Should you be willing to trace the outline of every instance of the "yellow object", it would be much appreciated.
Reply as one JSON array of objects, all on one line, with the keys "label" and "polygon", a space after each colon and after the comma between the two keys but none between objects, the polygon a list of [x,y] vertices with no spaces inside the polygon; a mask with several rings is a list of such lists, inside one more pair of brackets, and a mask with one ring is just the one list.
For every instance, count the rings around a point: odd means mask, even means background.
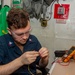
[{"label": "yellow object", "polygon": [[3,34],[7,34],[3,29],[2,32]]},{"label": "yellow object", "polygon": [[73,51],[71,51],[73,52],[69,54],[64,60],[64,62],[68,62],[73,55],[75,54],[75,50]]}]

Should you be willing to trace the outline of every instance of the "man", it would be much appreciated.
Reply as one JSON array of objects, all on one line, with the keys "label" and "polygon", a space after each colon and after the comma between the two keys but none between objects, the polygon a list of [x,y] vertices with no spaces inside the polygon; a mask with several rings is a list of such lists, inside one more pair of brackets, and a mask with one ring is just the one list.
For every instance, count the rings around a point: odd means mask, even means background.
[{"label": "man", "polygon": [[14,75],[14,74],[17,75],[35,75],[36,73],[36,65],[39,65],[41,67],[46,67],[48,63],[49,59],[49,50],[48,52],[47,48],[41,47],[41,46],[37,38],[34,36],[30,34],[31,28],[28,14],[25,10],[17,8],[12,8],[9,12],[7,16],[8,30],[8,34],[6,34],[0,37],[0,75],[11,75],[9,74]]}]

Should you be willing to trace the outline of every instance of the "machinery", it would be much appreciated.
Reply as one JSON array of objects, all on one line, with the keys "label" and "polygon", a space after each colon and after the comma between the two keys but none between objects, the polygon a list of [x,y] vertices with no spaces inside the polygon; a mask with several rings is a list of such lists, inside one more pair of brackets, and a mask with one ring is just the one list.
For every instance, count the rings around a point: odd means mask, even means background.
[{"label": "machinery", "polygon": [[75,46],[72,46],[68,52],[65,54],[67,55],[62,58],[64,62],[68,62],[71,58],[75,59]]}]

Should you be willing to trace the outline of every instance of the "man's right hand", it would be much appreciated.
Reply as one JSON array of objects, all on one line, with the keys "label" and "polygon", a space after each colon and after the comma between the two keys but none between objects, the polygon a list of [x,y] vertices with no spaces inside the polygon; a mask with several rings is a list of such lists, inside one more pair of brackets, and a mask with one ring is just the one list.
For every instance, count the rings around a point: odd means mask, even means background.
[{"label": "man's right hand", "polygon": [[21,61],[21,62],[23,65],[27,65],[33,63],[36,59],[38,55],[39,57],[39,52],[35,51],[29,51],[27,52],[26,52],[19,57]]}]

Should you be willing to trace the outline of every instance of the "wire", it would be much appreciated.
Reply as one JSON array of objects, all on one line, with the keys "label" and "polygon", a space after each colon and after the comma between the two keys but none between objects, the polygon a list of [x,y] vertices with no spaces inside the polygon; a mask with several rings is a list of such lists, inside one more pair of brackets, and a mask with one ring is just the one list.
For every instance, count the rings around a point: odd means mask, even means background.
[{"label": "wire", "polygon": [[28,70],[31,75],[35,75],[31,72],[29,65],[28,66]]},{"label": "wire", "polygon": [[63,66],[68,66],[70,63],[70,61],[66,62],[66,63],[62,61],[62,57],[61,60],[58,58],[56,59],[52,62],[52,64],[56,62],[57,63],[58,63]]},{"label": "wire", "polygon": [[57,64],[58,63],[63,66],[67,66],[71,63],[70,62],[69,60],[67,63],[62,62],[64,61],[57,60]]},{"label": "wire", "polygon": [[49,21],[52,17],[52,8],[54,4],[56,1],[57,0],[53,0],[50,6],[50,11],[49,12],[50,16],[49,19],[46,20]]}]

